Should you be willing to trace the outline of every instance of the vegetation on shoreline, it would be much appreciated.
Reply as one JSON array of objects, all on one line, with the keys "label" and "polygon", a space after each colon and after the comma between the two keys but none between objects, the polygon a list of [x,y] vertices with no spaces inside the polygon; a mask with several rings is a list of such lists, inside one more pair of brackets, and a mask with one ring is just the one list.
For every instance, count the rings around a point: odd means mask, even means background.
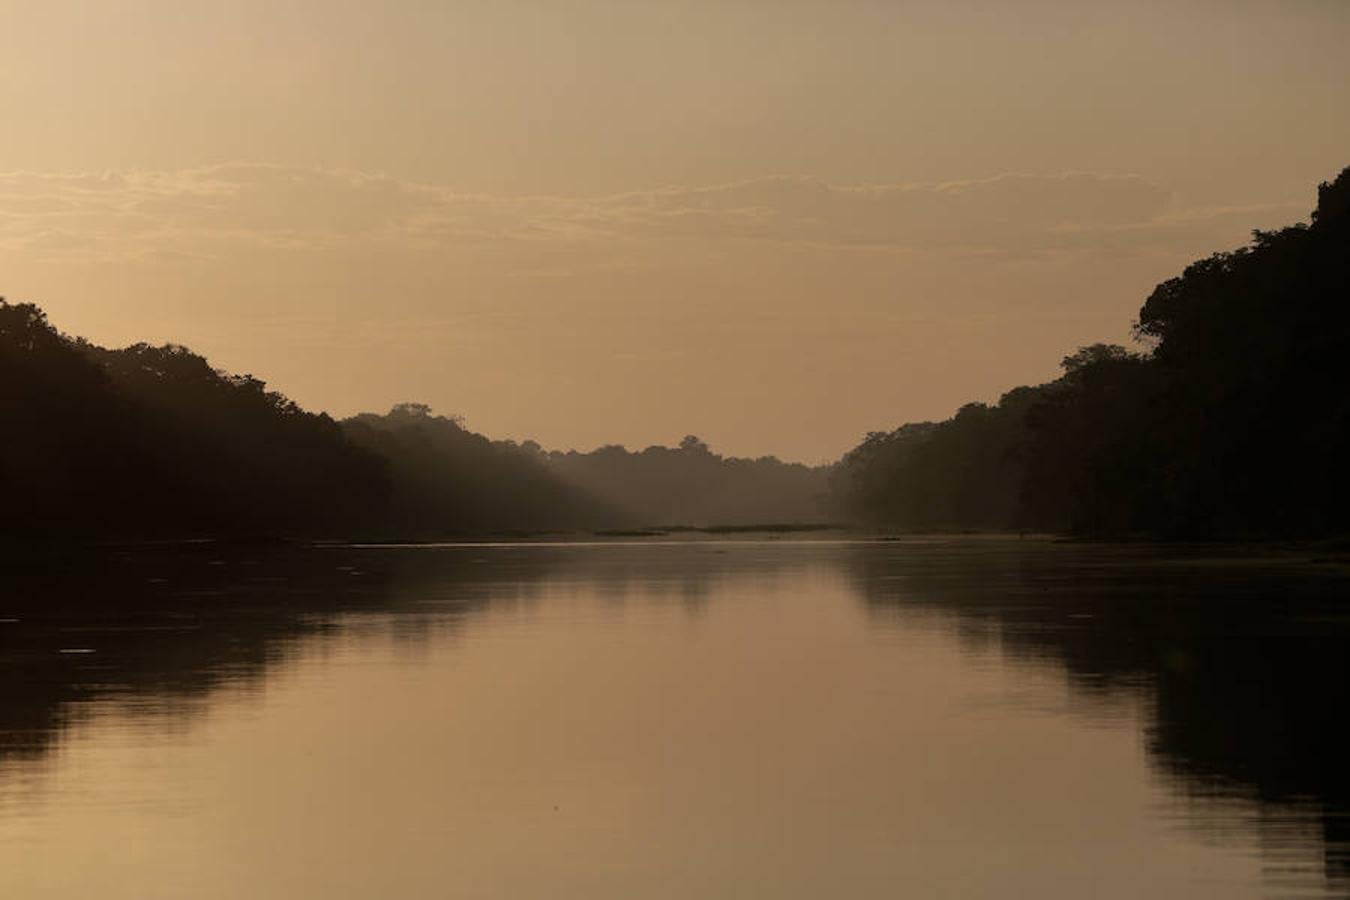
[{"label": "vegetation on shoreline", "polygon": [[0,485],[10,514],[0,519],[0,535],[15,538],[118,538],[296,536],[315,538],[391,535],[407,538],[560,531],[645,536],[691,530],[719,533],[819,530],[819,522],[842,521],[896,531],[1041,531],[1093,537],[1287,538],[1350,532],[1350,175],[1322,184],[1310,224],[1255,234],[1251,246],[1203,259],[1157,287],[1139,312],[1135,329],[1146,351],[1097,343],[1063,359],[1064,376],[1047,384],[1012,389],[995,404],[969,403],[947,421],[914,423],[870,435],[832,468],[721,456],[692,434],[675,447],[548,452],[533,442],[493,441],[420,404],[400,404],[384,415],[363,414],[342,422],[304,410],[251,375],[228,375],[181,345],[105,348],[59,333],[34,305],[0,303]]},{"label": "vegetation on shoreline", "polygon": [[810,523],[829,518],[828,468],[783,462],[772,456],[753,459],[721,456],[696,436],[688,435],[675,447],[652,446],[634,453],[613,444],[584,454],[574,451],[545,453],[545,462],[560,478],[620,511],[631,525],[660,530],[743,527],[757,523]]},{"label": "vegetation on shoreline", "polygon": [[1350,533],[1350,187],[1350,168],[1322,186],[1311,223],[1255,234],[1251,246],[1203,259],[1157,287],[1140,310],[1135,329],[1146,351],[1101,344],[1081,349],[1063,360],[1064,375],[1052,383],[1010,390],[996,405],[969,404],[947,421],[916,423],[869,436],[843,458],[834,477],[835,487],[851,517],[881,526],[905,529],[1026,529],[1102,537],[1300,537]]},{"label": "vegetation on shoreline", "polygon": [[652,447],[633,453],[613,445],[588,453],[545,451],[534,442],[493,441],[418,403],[400,404],[384,415],[362,414],[341,422],[303,409],[253,376],[216,371],[202,356],[176,345],[108,349],[59,333],[37,306],[0,302],[0,419],[7,429],[0,445],[0,485],[10,514],[0,519],[0,536],[12,539],[140,540],[213,536],[233,539],[267,537],[424,539],[648,527],[651,522],[672,522],[674,527],[725,527],[746,521],[818,521],[827,486],[825,468],[783,463],[771,457],[754,460],[722,457],[693,437],[676,448]]}]

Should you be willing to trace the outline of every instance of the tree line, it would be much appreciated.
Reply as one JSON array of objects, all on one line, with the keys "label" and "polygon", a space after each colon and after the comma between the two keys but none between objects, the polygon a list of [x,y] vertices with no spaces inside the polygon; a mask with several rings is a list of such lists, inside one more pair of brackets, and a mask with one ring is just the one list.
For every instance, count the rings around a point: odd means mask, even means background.
[{"label": "tree line", "polygon": [[634,452],[618,445],[606,445],[588,453],[555,451],[545,454],[549,467],[563,478],[624,513],[629,522],[650,526],[723,526],[775,523],[809,524],[826,522],[832,514],[827,467],[788,463],[771,456],[752,459],[719,455],[695,435],[686,435],[676,447],[652,446]]},{"label": "tree line", "polygon": [[1096,344],[1063,359],[1063,376],[1047,384],[1012,389],[993,405],[969,403],[947,421],[906,424],[892,431],[870,434],[842,459],[832,477],[835,492],[850,516],[873,525],[912,530],[1040,530],[1094,536],[1144,535],[1168,538],[1307,536],[1350,532],[1350,180],[1350,168],[1321,186],[1311,222],[1253,235],[1251,245],[1195,262],[1151,292],[1133,327],[1143,349]]},{"label": "tree line", "polygon": [[0,494],[5,500],[0,533],[10,538],[244,536],[427,538],[500,532],[815,522],[832,519],[902,530],[1038,530],[1100,536],[1297,536],[1350,532],[1350,175],[1322,184],[1310,223],[1254,234],[1251,245],[1195,262],[1149,295],[1134,325],[1142,350],[1097,343],[1066,357],[1058,380],[1008,391],[996,404],[968,403],[947,421],[914,423],[870,435],[831,468],[721,456],[693,435],[673,447],[547,452],[535,442],[493,441],[415,402],[341,421],[306,411],[255,377],[217,371],[201,356],[177,344],[109,349],[60,333],[33,304],[0,302]]},{"label": "tree line", "polygon": [[493,441],[418,403],[399,404],[385,415],[363,414],[341,421],[305,410],[255,377],[222,372],[183,346],[139,344],[115,351],[60,333],[36,305],[0,302],[0,493],[5,501],[0,534],[10,538],[151,539],[207,536],[423,539],[475,535],[774,521],[816,521],[827,486],[824,468],[785,464],[772,457],[750,460],[722,457],[694,438],[675,448],[651,447],[636,454],[611,445],[589,453],[547,452],[534,442]]}]

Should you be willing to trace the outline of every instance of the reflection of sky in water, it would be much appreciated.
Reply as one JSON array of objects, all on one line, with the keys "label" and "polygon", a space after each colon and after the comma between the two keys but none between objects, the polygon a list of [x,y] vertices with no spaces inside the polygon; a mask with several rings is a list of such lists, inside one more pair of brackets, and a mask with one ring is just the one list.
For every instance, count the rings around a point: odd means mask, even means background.
[{"label": "reflection of sky in water", "polygon": [[1345,696],[1344,621],[1333,614],[1346,582],[1332,570],[1154,558],[1150,551],[971,540],[867,545],[796,543],[355,550],[112,559],[96,571],[11,578],[0,625],[0,888],[37,897],[548,896],[1210,896],[1323,895],[1345,889],[1343,750],[1331,720]]}]

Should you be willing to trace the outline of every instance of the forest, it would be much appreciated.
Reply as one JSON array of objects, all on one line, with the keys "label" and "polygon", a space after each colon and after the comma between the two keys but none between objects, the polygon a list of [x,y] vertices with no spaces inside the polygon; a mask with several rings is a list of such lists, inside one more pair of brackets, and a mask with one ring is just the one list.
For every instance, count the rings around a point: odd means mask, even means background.
[{"label": "forest", "polygon": [[0,532],[12,539],[296,538],[395,540],[767,522],[819,522],[828,488],[825,468],[786,464],[772,457],[753,460],[723,457],[692,436],[675,448],[654,446],[637,453],[610,446],[589,453],[547,452],[534,442],[493,441],[419,403],[400,403],[384,415],[362,414],[343,421],[305,411],[255,377],[217,371],[204,358],[181,346],[134,346],[113,351],[60,333],[36,305],[0,303],[0,418],[6,425],[0,452],[0,488],[9,514],[0,519]]},{"label": "forest", "polygon": [[1142,306],[1134,327],[1141,349],[1099,344],[1083,348],[1063,359],[1063,376],[1048,384],[1011,389],[995,404],[969,403],[947,421],[904,424],[893,431],[870,434],[840,461],[831,480],[849,517],[877,526],[902,530],[1031,530],[1096,537],[1261,538],[1322,536],[1350,532],[1350,213],[1350,167],[1318,190],[1318,203],[1309,223],[1254,234],[1251,245],[1192,263],[1182,274],[1157,286]]},{"label": "forest", "polygon": [[896,531],[1043,531],[1095,537],[1260,538],[1340,534],[1350,530],[1350,174],[1321,185],[1310,223],[1254,234],[1251,245],[1195,262],[1151,292],[1135,321],[1136,349],[1098,343],[1070,354],[1053,383],[1010,389],[996,404],[970,403],[943,422],[912,423],[869,435],[832,467],[725,457],[691,434],[674,447],[549,451],[534,443],[491,440],[417,402],[341,421],[304,410],[254,376],[229,374],[177,344],[107,349],[61,333],[34,304],[0,302],[0,486],[7,508],[0,529],[9,538],[139,539],[197,537],[419,539],[472,535],[837,521]]}]

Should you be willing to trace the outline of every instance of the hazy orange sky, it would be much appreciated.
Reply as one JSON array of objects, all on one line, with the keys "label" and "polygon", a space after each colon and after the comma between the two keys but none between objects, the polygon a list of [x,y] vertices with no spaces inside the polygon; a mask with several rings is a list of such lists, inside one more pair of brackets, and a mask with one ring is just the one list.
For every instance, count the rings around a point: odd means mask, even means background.
[{"label": "hazy orange sky", "polygon": [[549,447],[671,443],[694,431],[720,451],[818,461],[834,457],[870,430],[950,414],[959,404],[1054,376],[1059,358],[1085,342],[1128,339],[1131,319],[1152,287],[1195,257],[1242,243],[1251,229],[1302,220],[1315,203],[1315,186],[1350,162],[1350,2],[902,2],[783,0],[475,2],[0,2],[0,295],[43,305],[60,328],[108,344],[177,341],[207,354],[217,366],[261,376],[306,406],[343,415],[418,399],[494,437],[534,438]]}]

